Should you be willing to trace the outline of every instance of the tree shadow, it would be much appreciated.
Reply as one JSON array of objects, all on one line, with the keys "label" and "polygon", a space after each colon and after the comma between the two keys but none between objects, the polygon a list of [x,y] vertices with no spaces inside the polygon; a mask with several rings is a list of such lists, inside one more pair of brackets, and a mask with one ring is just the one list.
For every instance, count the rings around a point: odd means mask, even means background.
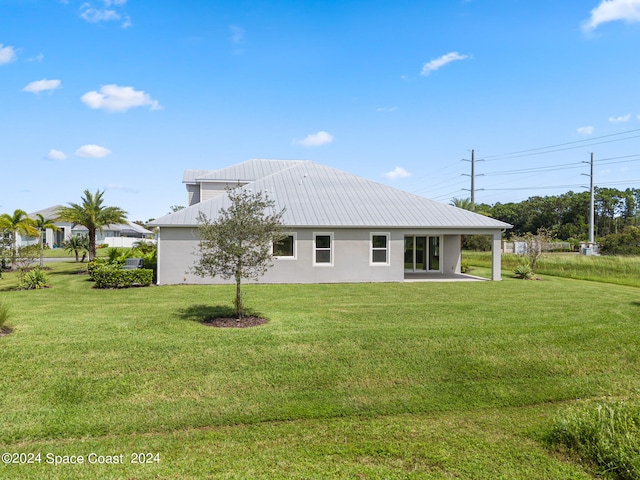
[{"label": "tree shadow", "polygon": [[235,309],[227,306],[219,305],[209,305],[199,304],[197,305],[192,305],[178,310],[177,313],[178,317],[184,320],[203,322],[211,318],[228,317],[235,317],[236,315]]},{"label": "tree shadow", "polygon": [[633,301],[629,303],[631,304],[631,305],[640,307],[640,301]]},{"label": "tree shadow", "polygon": [[190,306],[177,311],[177,316],[183,320],[194,321],[204,324],[209,325],[227,327],[244,327],[255,326],[268,322],[261,315],[249,309],[245,309],[243,319],[238,319],[235,309],[228,306],[218,305],[206,305],[201,304]]}]

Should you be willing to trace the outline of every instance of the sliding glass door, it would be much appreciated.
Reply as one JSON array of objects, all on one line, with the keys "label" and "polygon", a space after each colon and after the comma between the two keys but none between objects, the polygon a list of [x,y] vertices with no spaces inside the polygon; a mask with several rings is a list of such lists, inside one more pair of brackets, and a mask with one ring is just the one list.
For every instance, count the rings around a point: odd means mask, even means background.
[{"label": "sliding glass door", "polygon": [[405,271],[414,272],[441,271],[440,266],[440,236],[405,236],[405,244],[404,265]]}]

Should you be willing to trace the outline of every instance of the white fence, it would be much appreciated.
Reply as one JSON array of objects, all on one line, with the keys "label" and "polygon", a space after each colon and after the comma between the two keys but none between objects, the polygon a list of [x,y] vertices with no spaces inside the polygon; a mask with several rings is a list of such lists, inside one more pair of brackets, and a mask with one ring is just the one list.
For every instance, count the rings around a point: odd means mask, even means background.
[{"label": "white fence", "polygon": [[145,239],[126,237],[106,237],[97,243],[103,244],[107,244],[110,248],[121,248],[125,247],[130,248],[137,242],[143,241],[149,243],[156,243],[156,240],[152,239]]}]

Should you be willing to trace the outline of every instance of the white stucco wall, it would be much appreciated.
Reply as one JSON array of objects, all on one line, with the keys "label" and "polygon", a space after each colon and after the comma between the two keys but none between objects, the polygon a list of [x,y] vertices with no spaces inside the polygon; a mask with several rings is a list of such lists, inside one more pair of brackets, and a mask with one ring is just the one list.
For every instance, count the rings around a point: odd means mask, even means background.
[{"label": "white stucco wall", "polygon": [[[296,258],[276,258],[272,267],[260,278],[259,283],[331,283],[354,282],[398,282],[404,280],[404,235],[400,232],[375,230],[376,233],[390,233],[389,264],[371,264],[371,229],[323,229],[296,229]],[[160,284],[195,283],[231,283],[232,279],[226,282],[219,278],[201,277],[188,273],[197,258],[193,253],[197,251],[197,228],[165,228],[160,228],[159,239],[159,269],[158,276]],[[314,265],[314,234],[333,234],[333,265]]]},{"label": "white stucco wall", "polygon": [[[257,283],[339,283],[362,282],[404,282],[404,235],[441,236],[440,250],[441,270],[443,274],[460,273],[461,257],[460,234],[444,230],[410,230],[358,229],[303,228],[290,232],[296,235],[295,250],[295,258],[276,258],[273,265]],[[195,284],[232,283],[234,280],[224,280],[220,278],[200,277],[189,272],[197,259],[198,232],[196,227],[162,227],[159,232],[158,267],[158,284]],[[314,265],[314,234],[333,234],[333,265]],[[389,233],[389,264],[371,264],[371,236],[372,232],[378,234]],[[499,272],[500,260],[499,249],[494,259],[494,267]],[[499,273],[492,278],[499,280]],[[496,232],[496,238],[500,238],[500,232]]]}]

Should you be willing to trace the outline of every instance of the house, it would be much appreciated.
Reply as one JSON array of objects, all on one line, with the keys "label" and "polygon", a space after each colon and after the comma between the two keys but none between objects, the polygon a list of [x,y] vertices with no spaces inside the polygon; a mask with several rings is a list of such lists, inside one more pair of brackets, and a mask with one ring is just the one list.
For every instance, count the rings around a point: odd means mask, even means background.
[{"label": "house", "polygon": [[[145,228],[137,224],[130,222],[122,224],[105,225],[101,231],[96,231],[96,244],[107,244],[111,247],[130,247],[137,241],[141,239],[152,239],[154,234]],[[87,228],[81,225],[75,225],[68,222],[56,221],[56,212],[61,206],[57,205],[28,214],[30,218],[35,219],[37,214],[42,215],[45,219],[52,220],[59,230],[47,229],[45,233],[45,243],[50,248],[62,248],[63,244],[73,235],[86,235],[88,232]],[[39,242],[39,238],[22,237],[20,241],[20,245],[25,245],[34,244]]]},{"label": "house", "polygon": [[158,228],[158,284],[194,283],[228,283],[220,278],[200,277],[189,272],[194,262],[198,244],[198,216],[201,211],[210,219],[215,219],[222,208],[229,206],[226,188],[240,188],[265,192],[275,203],[277,211],[284,209],[283,221],[287,227],[288,237],[274,247],[274,264],[258,282],[267,283],[397,282],[422,276],[445,276],[460,275],[461,259],[461,236],[469,234],[489,235],[492,240],[492,280],[500,280],[501,234],[512,225],[494,219],[438,202],[310,161],[254,159],[219,170],[186,170],[183,178],[187,191],[188,207],[151,222]]}]

